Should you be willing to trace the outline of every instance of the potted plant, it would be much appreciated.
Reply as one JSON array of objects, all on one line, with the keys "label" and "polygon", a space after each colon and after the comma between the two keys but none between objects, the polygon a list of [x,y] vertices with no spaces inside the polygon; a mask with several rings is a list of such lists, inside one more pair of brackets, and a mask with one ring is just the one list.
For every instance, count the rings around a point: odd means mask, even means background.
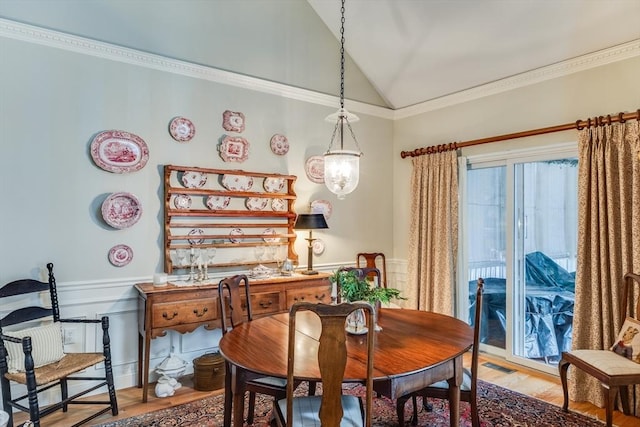
[{"label": "potted plant", "polygon": [[341,299],[347,302],[366,301],[375,306],[379,303],[388,303],[392,299],[406,299],[401,297],[399,289],[381,287],[377,286],[365,277],[361,277],[360,270],[355,269],[351,270],[338,270],[329,278],[332,284],[337,283]]},{"label": "potted plant", "polygon": [[[341,300],[345,302],[366,301],[373,305],[376,311],[377,311],[382,303],[388,303],[393,299],[407,299],[400,296],[400,291],[397,289],[377,286],[373,281],[367,279],[366,275],[362,275],[362,270],[356,269],[350,270],[337,270],[330,278],[331,283],[337,285],[337,292],[339,292]],[[358,331],[366,332],[366,329],[357,327],[354,329]],[[376,322],[375,329],[380,331],[381,329]],[[347,331],[354,333],[353,327]],[[360,321],[355,321],[356,324]]]}]

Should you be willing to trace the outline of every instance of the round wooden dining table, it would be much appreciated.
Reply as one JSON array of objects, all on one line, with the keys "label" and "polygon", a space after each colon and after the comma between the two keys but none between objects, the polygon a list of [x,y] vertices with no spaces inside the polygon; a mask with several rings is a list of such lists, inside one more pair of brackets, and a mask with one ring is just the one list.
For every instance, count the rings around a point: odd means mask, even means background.
[{"label": "round wooden dining table", "polygon": [[[463,356],[473,344],[473,329],[466,323],[453,317],[431,312],[405,309],[383,309],[378,310],[377,322],[382,329],[376,332],[374,359],[374,391],[393,399],[445,379],[449,382],[450,426],[459,426],[459,403]],[[247,380],[261,376],[286,378],[287,370],[288,327],[289,316],[287,312],[243,323],[224,335],[220,342],[220,352],[227,362],[227,370],[225,380],[225,427],[230,427],[233,414],[233,427],[243,427],[245,384]],[[318,340],[321,330],[319,318],[309,312],[299,312],[296,319],[297,343],[294,365],[296,379],[320,381],[320,374],[317,361]],[[347,359],[344,382],[362,382],[366,376],[366,336],[347,334]]]}]

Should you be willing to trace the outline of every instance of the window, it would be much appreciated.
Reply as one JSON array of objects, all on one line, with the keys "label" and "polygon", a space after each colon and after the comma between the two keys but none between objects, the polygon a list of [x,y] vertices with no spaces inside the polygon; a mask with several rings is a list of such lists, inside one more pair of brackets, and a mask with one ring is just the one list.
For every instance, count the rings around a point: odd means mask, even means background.
[{"label": "window", "polygon": [[458,306],[466,314],[473,303],[476,279],[481,276],[485,282],[485,294],[482,321],[481,342],[487,351],[502,355],[513,361],[555,373],[561,352],[571,348],[576,248],[577,214],[577,164],[574,144],[538,153],[529,151],[517,153],[504,158],[467,159],[461,189],[464,185],[462,257],[463,278]]}]

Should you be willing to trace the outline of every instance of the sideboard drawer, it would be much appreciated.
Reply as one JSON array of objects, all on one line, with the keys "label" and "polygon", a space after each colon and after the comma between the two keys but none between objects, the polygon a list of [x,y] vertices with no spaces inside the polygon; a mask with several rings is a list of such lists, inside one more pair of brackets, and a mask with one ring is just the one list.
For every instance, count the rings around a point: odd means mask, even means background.
[{"label": "sideboard drawer", "polygon": [[331,302],[331,297],[330,286],[324,285],[325,286],[307,287],[309,288],[287,290],[286,294],[287,296],[287,307],[289,307],[296,302],[329,303]]},{"label": "sideboard drawer", "polygon": [[181,301],[178,303],[174,302],[160,303],[154,305],[152,309],[152,328],[158,328],[172,326],[183,324],[196,323],[214,320],[217,318],[217,299],[213,298],[207,299]]},{"label": "sideboard drawer", "polygon": [[280,306],[280,292],[273,292],[271,293],[261,293],[251,294],[251,303],[252,311],[254,315],[276,313],[281,311]]}]

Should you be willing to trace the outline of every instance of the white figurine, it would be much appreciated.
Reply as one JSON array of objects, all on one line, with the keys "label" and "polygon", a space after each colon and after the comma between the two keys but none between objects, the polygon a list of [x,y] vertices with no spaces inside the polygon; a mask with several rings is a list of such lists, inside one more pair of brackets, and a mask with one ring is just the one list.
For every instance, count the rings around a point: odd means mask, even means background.
[{"label": "white figurine", "polygon": [[155,389],[155,393],[157,397],[162,398],[172,396],[174,395],[175,391],[181,387],[181,383],[178,382],[175,378],[171,378],[163,375],[158,379]]}]

